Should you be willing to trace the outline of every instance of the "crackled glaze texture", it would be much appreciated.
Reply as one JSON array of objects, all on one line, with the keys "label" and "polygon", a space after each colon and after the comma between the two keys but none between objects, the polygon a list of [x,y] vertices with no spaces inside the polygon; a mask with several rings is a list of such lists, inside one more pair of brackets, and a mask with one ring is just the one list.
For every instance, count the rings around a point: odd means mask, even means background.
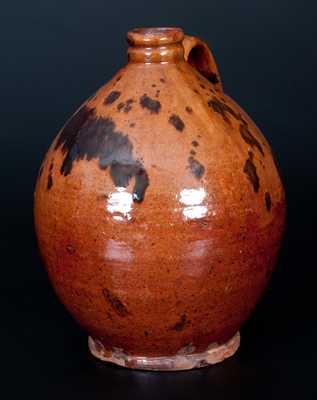
[{"label": "crackled glaze texture", "polygon": [[[40,249],[51,281],[60,300],[91,337],[91,343],[99,343],[109,362],[118,348],[127,360],[168,358],[174,360],[169,369],[179,369],[180,350],[190,347],[194,354],[208,353],[211,343],[216,343],[226,352],[226,342],[236,351],[237,343],[230,341],[250,314],[260,297],[273,270],[283,230],[285,214],[284,192],[269,144],[247,114],[223,91],[220,77],[210,50],[201,40],[183,35],[181,29],[171,28],[134,29],[128,33],[128,64],[81,106],[66,123],[49,149],[39,173],[35,194],[35,221]],[[136,362],[120,363],[130,367],[139,367]],[[220,354],[217,360],[221,361],[230,352]],[[209,365],[208,359],[198,366]]]}]

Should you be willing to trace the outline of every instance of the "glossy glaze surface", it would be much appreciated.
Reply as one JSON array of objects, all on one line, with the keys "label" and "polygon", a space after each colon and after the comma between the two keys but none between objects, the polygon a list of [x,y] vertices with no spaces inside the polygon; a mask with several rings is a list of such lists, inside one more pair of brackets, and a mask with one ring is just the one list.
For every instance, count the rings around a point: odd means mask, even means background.
[{"label": "glossy glaze surface", "polygon": [[[126,354],[140,356],[172,356],[191,342],[198,352],[203,352],[211,342],[225,342],[233,336],[250,314],[261,295],[273,270],[283,230],[285,215],[284,190],[268,142],[245,112],[223,92],[219,74],[212,56],[205,43],[196,38],[186,37],[177,29],[152,29],[129,32],[129,63],[83,105],[66,123],[49,149],[39,173],[35,194],[35,221],[39,244],[46,267],[57,294],[66,307],[87,332],[107,349],[122,348]],[[202,76],[197,68],[209,78]]]}]

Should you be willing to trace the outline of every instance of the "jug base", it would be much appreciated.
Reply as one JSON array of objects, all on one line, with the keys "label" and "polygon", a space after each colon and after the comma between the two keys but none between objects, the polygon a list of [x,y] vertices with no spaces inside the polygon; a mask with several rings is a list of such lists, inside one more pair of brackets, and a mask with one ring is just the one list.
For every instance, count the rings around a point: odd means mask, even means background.
[{"label": "jug base", "polygon": [[143,356],[131,356],[124,353],[122,349],[115,348],[111,352],[105,348],[100,341],[89,336],[88,341],[89,349],[93,356],[103,361],[113,363],[127,368],[136,369],[158,371],[177,371],[186,370],[204,367],[218,363],[233,355],[238,350],[240,343],[240,334],[238,331],[231,339],[226,342],[221,344],[215,343],[210,344],[205,352],[188,354],[190,345],[182,349],[176,354],[172,356],[149,357]]}]

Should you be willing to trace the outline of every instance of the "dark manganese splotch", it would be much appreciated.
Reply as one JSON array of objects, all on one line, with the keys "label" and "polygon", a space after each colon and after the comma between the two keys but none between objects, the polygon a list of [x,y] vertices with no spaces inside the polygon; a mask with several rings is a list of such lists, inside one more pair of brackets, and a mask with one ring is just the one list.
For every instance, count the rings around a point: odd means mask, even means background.
[{"label": "dark manganese splotch", "polygon": [[145,93],[140,99],[140,105],[144,108],[148,109],[152,113],[159,113],[161,106],[160,102],[157,100],[152,99],[148,96]]},{"label": "dark manganese splotch", "polygon": [[219,100],[216,96],[212,96],[209,100],[208,102],[209,108],[210,106],[213,110],[213,111],[220,114],[226,123],[231,124],[231,122],[227,114],[231,115],[233,117],[237,120],[241,122],[245,125],[247,125],[247,123],[243,118],[240,113],[236,113],[230,106]]},{"label": "dark manganese splotch", "polygon": [[216,97],[211,97],[213,98],[209,99],[208,104],[213,110],[215,112],[220,114],[224,120],[226,122],[230,124],[230,120],[227,115],[226,112],[225,104],[224,104],[217,99]]},{"label": "dark manganese splotch", "polygon": [[120,97],[121,93],[120,91],[113,91],[111,92],[110,92],[108,96],[105,98],[104,103],[106,105],[112,104],[114,102]]},{"label": "dark manganese splotch", "polygon": [[266,192],[265,195],[265,203],[267,211],[270,211],[271,209],[272,204],[271,197],[269,192]]},{"label": "dark manganese splotch", "polygon": [[51,189],[52,185],[53,187],[53,181],[51,173],[50,175],[49,173],[47,185],[47,190]]},{"label": "dark manganese splotch", "polygon": [[191,172],[197,179],[201,179],[205,172],[205,167],[197,160],[192,156],[191,155],[188,159],[189,164],[189,168]]},{"label": "dark manganese splotch", "polygon": [[186,111],[187,112],[190,114],[193,112],[192,107],[188,106],[187,105],[185,109]]},{"label": "dark manganese splotch", "polygon": [[187,319],[187,318],[186,314],[183,314],[178,322],[177,322],[168,329],[173,330],[180,332],[181,331],[182,331],[185,327],[191,323],[191,321]]},{"label": "dark manganese splotch", "polygon": [[217,97],[213,96],[208,102],[208,105],[216,112],[220,114],[223,118],[225,122],[231,124],[229,117],[228,119],[228,114],[235,118],[236,120],[240,122],[239,131],[240,129],[240,134],[243,140],[253,148],[256,147],[264,157],[264,152],[262,146],[258,140],[253,136],[248,127],[247,123],[240,113],[235,112],[230,106],[224,103],[224,101],[220,101]]},{"label": "dark manganese splotch", "polygon": [[76,251],[74,247],[70,245],[67,245],[66,247],[66,251],[70,254],[74,254]]},{"label": "dark manganese splotch", "polygon": [[118,297],[112,293],[107,289],[103,289],[102,291],[104,296],[106,300],[110,305],[115,312],[121,317],[125,317],[129,315],[129,312],[126,307]]},{"label": "dark manganese splotch", "polygon": [[53,167],[54,165],[52,161],[49,168],[49,171],[47,185],[47,190],[51,189],[52,185],[53,187],[53,182],[52,173]]},{"label": "dark manganese splotch", "polygon": [[250,151],[249,153],[249,158],[246,160],[243,171],[247,176],[253,187],[255,193],[259,192],[260,184],[259,178],[257,174],[256,168],[253,162],[253,155]]},{"label": "dark manganese splotch", "polygon": [[132,105],[134,101],[133,99],[129,99],[125,102],[120,102],[117,107],[117,110],[120,111],[127,113],[132,110]]},{"label": "dark manganese splotch", "polygon": [[198,147],[199,145],[198,141],[194,140],[193,139],[192,144],[194,147]]},{"label": "dark manganese splotch", "polygon": [[83,106],[66,124],[58,137],[55,148],[56,149],[60,147],[65,156],[61,168],[61,174],[65,176],[71,173],[73,162],[84,159],[88,160],[98,159],[100,168],[103,169],[110,168],[110,175],[116,187],[127,187],[132,177],[136,178],[133,193],[133,200],[136,202],[142,202],[146,190],[149,184],[149,179],[146,171],[140,161],[133,158],[133,146],[126,134],[116,130],[115,124],[111,118],[106,118],[96,117],[94,109]]},{"label": "dark manganese splotch", "polygon": [[240,124],[240,134],[244,141],[252,147],[256,147],[260,152],[264,157],[264,152],[262,147],[258,140],[253,136],[247,126],[248,125]]},{"label": "dark manganese splotch", "polygon": [[214,84],[218,84],[220,82],[218,77],[216,73],[211,73],[209,77],[208,78],[210,82]]},{"label": "dark manganese splotch", "polygon": [[184,122],[182,120],[178,115],[174,114],[172,114],[169,119],[169,123],[171,123],[178,131],[182,132],[185,126]]}]

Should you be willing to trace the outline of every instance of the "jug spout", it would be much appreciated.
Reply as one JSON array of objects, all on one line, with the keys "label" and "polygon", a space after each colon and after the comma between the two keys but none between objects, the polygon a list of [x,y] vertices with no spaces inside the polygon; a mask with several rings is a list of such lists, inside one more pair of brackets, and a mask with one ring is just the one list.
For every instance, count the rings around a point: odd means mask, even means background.
[{"label": "jug spout", "polygon": [[183,29],[171,27],[160,27],[156,28],[138,28],[131,30],[127,33],[127,40],[129,45],[128,54],[129,62],[150,64],[155,63],[165,63],[176,62],[184,60],[184,49],[182,43],[184,36]]}]

